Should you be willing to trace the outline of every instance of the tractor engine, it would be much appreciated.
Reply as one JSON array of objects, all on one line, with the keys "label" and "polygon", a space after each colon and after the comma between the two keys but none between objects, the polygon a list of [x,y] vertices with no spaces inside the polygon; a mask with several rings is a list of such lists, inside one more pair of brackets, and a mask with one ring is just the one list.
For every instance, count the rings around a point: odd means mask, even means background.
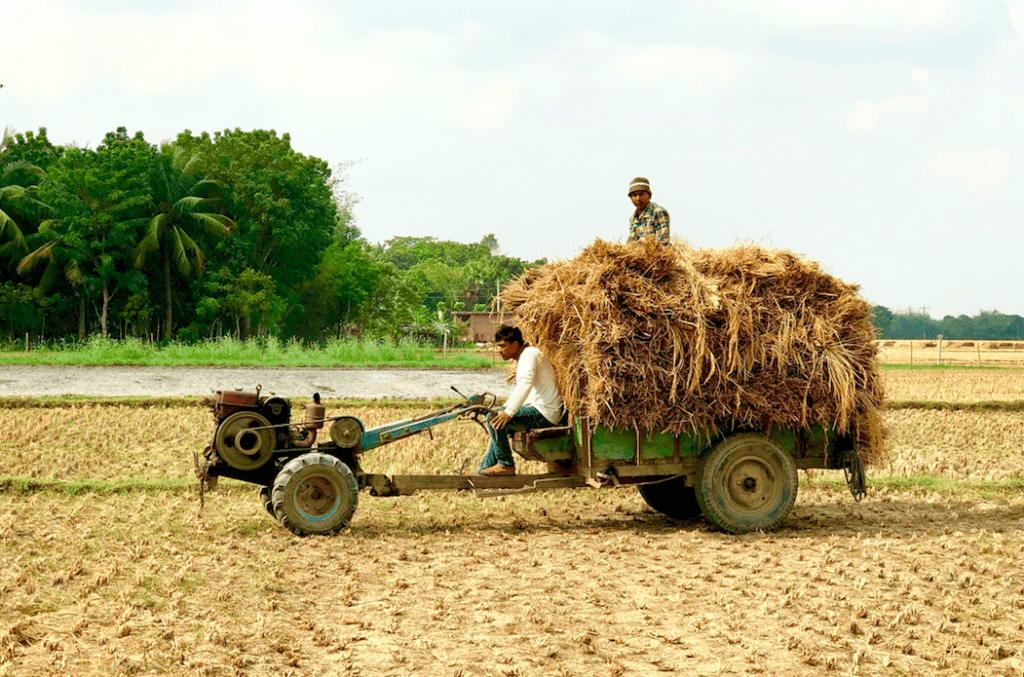
[{"label": "tractor engine", "polygon": [[314,402],[306,406],[304,424],[291,424],[291,404],[287,399],[275,396],[261,397],[260,389],[258,385],[255,392],[231,391],[218,391],[209,405],[217,423],[211,447],[222,462],[239,471],[256,471],[272,460],[274,450],[311,448],[316,441],[318,430],[324,427],[325,406],[320,403],[319,394],[314,394]]}]

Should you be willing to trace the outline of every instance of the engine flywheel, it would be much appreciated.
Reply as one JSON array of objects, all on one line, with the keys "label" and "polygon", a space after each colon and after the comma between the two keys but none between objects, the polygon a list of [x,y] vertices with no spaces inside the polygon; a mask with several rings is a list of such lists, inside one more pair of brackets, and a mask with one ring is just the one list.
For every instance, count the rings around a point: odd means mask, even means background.
[{"label": "engine flywheel", "polygon": [[224,420],[218,428],[215,439],[216,450],[221,459],[231,467],[246,471],[258,469],[270,461],[275,447],[276,435],[267,418],[255,412],[241,411],[233,414]]}]

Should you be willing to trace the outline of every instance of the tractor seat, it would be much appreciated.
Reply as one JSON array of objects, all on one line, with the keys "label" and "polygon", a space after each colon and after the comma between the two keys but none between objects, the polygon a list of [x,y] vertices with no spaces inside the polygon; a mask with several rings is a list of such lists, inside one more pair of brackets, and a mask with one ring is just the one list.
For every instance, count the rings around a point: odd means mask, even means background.
[{"label": "tractor seat", "polygon": [[563,436],[569,434],[572,430],[571,426],[558,426],[554,427],[538,428],[523,431],[533,439],[545,439]]}]

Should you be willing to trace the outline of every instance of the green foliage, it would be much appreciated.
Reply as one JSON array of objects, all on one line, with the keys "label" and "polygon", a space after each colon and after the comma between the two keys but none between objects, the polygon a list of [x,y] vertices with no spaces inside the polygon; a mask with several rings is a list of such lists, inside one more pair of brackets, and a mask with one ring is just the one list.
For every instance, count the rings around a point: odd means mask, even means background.
[{"label": "green foliage", "polygon": [[201,277],[205,268],[205,253],[199,237],[204,232],[214,237],[224,237],[230,233],[235,224],[230,218],[221,213],[211,195],[215,195],[217,183],[203,177],[196,171],[201,162],[201,156],[173,146],[165,146],[155,161],[149,174],[152,199],[155,204],[155,210],[144,235],[139,241],[135,251],[135,267],[142,268],[145,264],[148,253],[158,250],[162,255],[165,292],[165,338],[171,338],[173,322],[172,270],[189,277],[193,273]]},{"label": "green foliage", "polygon": [[873,306],[871,312],[871,316],[872,322],[876,329],[879,336],[883,336],[888,330],[891,324],[893,317],[892,312],[888,309],[882,306]]},{"label": "green foliage", "polygon": [[6,133],[0,143],[0,164],[22,162],[37,166],[45,172],[59,157],[64,152],[63,148],[55,146],[48,140],[46,127],[40,127],[37,134],[30,131],[23,134],[19,133]]},{"label": "green foliage", "polygon": [[366,302],[366,324],[368,333],[375,336],[386,336],[399,337],[414,330],[417,318],[417,310],[423,305],[424,293],[414,280],[410,280],[392,263],[381,260],[378,264],[378,278],[376,286]]},{"label": "green foliage", "polygon": [[248,267],[271,276],[283,289],[292,289],[315,276],[325,248],[329,245],[339,212],[332,193],[334,185],[328,165],[318,158],[305,156],[291,149],[289,134],[278,137],[275,131],[257,130],[249,132],[236,129],[217,133],[212,137],[205,133],[197,137],[186,131],[179,135],[174,145],[198,156],[196,170],[230,189],[224,198],[228,206],[228,212],[238,223],[238,230],[225,257],[230,268],[236,271]]},{"label": "green foliage", "polygon": [[233,278],[225,269],[221,269],[212,285],[213,290],[220,295],[215,305],[218,310],[227,314],[234,320],[236,338],[244,339],[247,337],[249,324],[253,315],[259,315],[258,324],[274,315],[280,315],[283,308],[283,301],[274,294],[275,282],[269,275],[247,268]]},{"label": "green foliage", "polygon": [[364,304],[376,288],[380,277],[380,267],[371,259],[368,249],[362,242],[354,240],[346,243],[337,240],[326,249],[316,277],[300,286],[302,317],[295,333],[305,338],[323,338],[332,328],[335,338],[351,331],[357,319],[363,314]]},{"label": "green foliage", "polygon": [[5,134],[0,150],[0,244],[4,286],[0,299],[0,329],[12,337],[23,332],[61,337],[76,333],[83,340],[89,335],[174,339],[196,342],[225,335],[292,338],[325,342],[347,336],[385,337],[395,346],[405,337],[436,341],[455,332],[449,311],[488,306],[499,288],[534,264],[499,255],[497,238],[491,233],[471,244],[401,236],[376,247],[365,242],[351,213],[359,198],[344,189],[346,162],[332,172],[325,161],[293,151],[288,135],[265,130],[227,130],[213,135],[182,132],[173,143],[156,148],[139,132],[129,135],[124,127],[108,134],[97,149],[53,146],[42,128],[38,134]]},{"label": "green foliage", "polygon": [[44,315],[52,304],[52,300],[46,296],[37,288],[14,281],[7,281],[0,284],[0,329],[9,329],[13,337],[21,337],[25,332],[38,331],[44,320]]},{"label": "green foliage", "polygon": [[325,367],[342,366],[365,367],[387,366],[402,367],[461,367],[472,368],[493,366],[492,357],[480,353],[450,351],[446,357],[431,346],[409,337],[394,341],[378,339],[348,337],[340,340],[330,339],[323,345],[306,345],[297,341],[282,341],[273,336],[244,341],[223,337],[187,344],[175,341],[155,344],[136,338],[117,340],[93,335],[84,342],[66,346],[58,350],[3,354],[1,362],[9,364],[142,365],[165,366],[316,366]]},{"label": "green foliage", "polygon": [[938,322],[923,313],[917,313],[909,309],[903,312],[893,312],[882,306],[875,306],[872,310],[873,322],[879,334],[879,338],[900,340],[929,338],[934,339],[941,334],[946,340],[1024,340],[1024,318],[1018,315],[1007,315],[994,311],[981,311],[974,318],[963,315],[955,317],[948,315]]},{"label": "green foliage", "polygon": [[5,132],[0,145],[0,265],[9,265],[3,260],[13,256],[15,261],[29,251],[25,233],[31,235],[48,211],[48,205],[36,198],[36,187],[45,178],[47,169],[58,156],[60,149],[55,148],[46,137],[46,128],[40,128],[38,136],[29,131],[25,135]]},{"label": "green foliage", "polygon": [[[465,244],[449,241],[439,241],[432,237],[396,237],[385,241],[382,251],[384,258],[392,263],[400,270],[409,270],[426,261],[439,261],[454,266],[466,265],[469,261],[490,256],[492,252],[488,244],[483,242],[475,244]],[[493,234],[486,237],[493,239]]]},{"label": "green foliage", "polygon": [[[83,314],[86,301],[99,298],[101,333],[106,335],[110,304],[119,291],[127,288],[131,294],[144,288],[144,277],[132,270],[125,255],[138,239],[150,205],[148,174],[156,151],[139,132],[130,138],[123,126],[114,133],[109,133],[96,151],[72,149],[56,161],[40,191],[55,212],[55,218],[41,224],[35,239],[37,247],[21,260],[19,272],[28,274],[42,266],[42,274],[35,278],[41,289],[49,289],[61,274],[75,289],[73,293],[81,298]],[[84,327],[84,316],[79,323]]]},{"label": "green foliage", "polygon": [[404,271],[412,285],[421,290],[424,295],[424,305],[429,310],[460,310],[480,305],[488,306],[500,286],[521,275],[526,269],[544,263],[540,261],[531,263],[497,254],[498,244],[494,234],[488,234],[475,244],[465,244],[449,241],[439,241],[431,237],[399,237],[388,240],[380,249],[380,259],[391,263],[400,271]]},{"label": "green foliage", "polygon": [[21,253],[27,252],[28,247],[21,223],[32,220],[30,214],[38,215],[46,210],[46,205],[34,198],[34,188],[45,173],[41,168],[26,161],[8,161],[0,163],[0,254]]}]

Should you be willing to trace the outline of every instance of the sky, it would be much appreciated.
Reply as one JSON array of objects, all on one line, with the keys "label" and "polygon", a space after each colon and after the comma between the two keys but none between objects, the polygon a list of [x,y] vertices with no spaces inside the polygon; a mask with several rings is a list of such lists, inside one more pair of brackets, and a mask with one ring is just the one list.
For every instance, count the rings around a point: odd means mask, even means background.
[{"label": "sky", "polygon": [[120,125],[158,144],[182,132],[264,129],[290,134],[294,149],[323,159],[344,174],[346,189],[357,196],[356,224],[371,243],[403,235],[473,243],[493,232],[504,254],[528,260],[574,257],[597,238],[625,242],[631,211],[626,187],[635,175],[650,179],[654,202],[669,210],[673,236],[701,248],[754,242],[813,258],[829,273],[857,285],[870,303],[942,317],[992,310],[1024,316],[1024,189],[1024,0],[751,0],[443,2],[280,0],[257,1],[1,0],[0,125],[23,132],[45,127],[52,142],[95,146]]}]

